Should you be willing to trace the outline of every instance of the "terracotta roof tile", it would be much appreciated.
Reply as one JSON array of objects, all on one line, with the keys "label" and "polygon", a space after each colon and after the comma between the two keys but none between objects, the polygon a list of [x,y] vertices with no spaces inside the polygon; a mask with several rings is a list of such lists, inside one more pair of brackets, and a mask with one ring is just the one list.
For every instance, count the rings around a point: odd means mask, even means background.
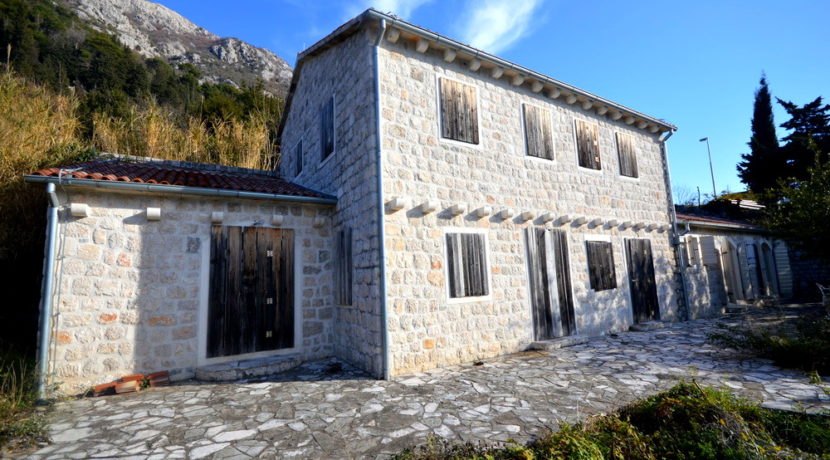
[{"label": "terracotta roof tile", "polygon": [[130,182],[194,187],[308,197],[330,198],[330,196],[295,184],[266,171],[247,170],[194,163],[154,161],[155,160],[137,161],[128,159],[117,158],[113,159],[99,159],[57,168],[46,168],[30,173],[32,175],[102,181]]},{"label": "terracotta roof tile", "polygon": [[726,224],[750,228],[756,228],[758,227],[746,221],[734,220],[724,218],[707,216],[703,216],[681,213],[676,213],[677,218],[683,220],[691,222]]}]

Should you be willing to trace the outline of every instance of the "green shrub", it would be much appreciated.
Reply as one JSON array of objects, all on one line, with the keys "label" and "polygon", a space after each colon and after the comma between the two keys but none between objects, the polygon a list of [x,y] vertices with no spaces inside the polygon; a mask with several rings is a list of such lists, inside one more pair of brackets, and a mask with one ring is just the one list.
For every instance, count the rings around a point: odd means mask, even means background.
[{"label": "green shrub", "polygon": [[47,441],[46,426],[43,416],[35,411],[36,393],[36,374],[33,360],[15,353],[9,349],[0,349],[0,449],[7,448],[13,449],[26,447],[40,441]]},{"label": "green shrub", "polygon": [[667,391],[647,398],[622,408],[614,414],[595,417],[576,425],[563,425],[556,433],[549,433],[525,446],[514,443],[499,446],[456,444],[434,437],[429,438],[426,445],[406,450],[394,458],[409,460],[467,459],[577,460],[628,459],[648,460],[665,459],[756,459],[779,458],[830,459],[830,416],[810,415],[766,409],[734,396],[725,391],[700,387],[693,382],[679,384]]},{"label": "green shrub", "polygon": [[745,350],[762,357],[773,360],[777,364],[783,367],[800,369],[806,372],[817,372],[822,375],[830,375],[830,315],[811,315],[798,320],[794,323],[755,329],[731,327],[720,325],[721,331],[710,335],[710,340],[718,344],[740,350]]}]

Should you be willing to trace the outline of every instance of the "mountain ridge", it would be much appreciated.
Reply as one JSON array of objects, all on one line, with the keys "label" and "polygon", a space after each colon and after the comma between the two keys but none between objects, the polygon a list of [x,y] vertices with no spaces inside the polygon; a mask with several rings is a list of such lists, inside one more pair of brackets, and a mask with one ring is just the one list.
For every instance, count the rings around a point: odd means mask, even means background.
[{"label": "mountain ridge", "polygon": [[267,92],[284,97],[289,86],[293,71],[286,61],[269,50],[254,46],[235,37],[220,37],[161,4],[144,0],[57,0],[60,4],[70,9],[93,27],[105,32],[114,34],[123,44],[147,58],[162,58],[173,64],[191,64],[203,73],[202,81],[212,83],[227,83],[238,87],[244,84],[254,84],[258,80],[262,81]]}]

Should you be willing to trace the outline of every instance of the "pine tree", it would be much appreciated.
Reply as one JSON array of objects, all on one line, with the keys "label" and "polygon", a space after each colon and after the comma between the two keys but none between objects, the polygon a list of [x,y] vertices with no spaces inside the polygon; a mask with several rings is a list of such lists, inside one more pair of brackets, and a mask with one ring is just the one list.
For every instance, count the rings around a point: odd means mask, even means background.
[{"label": "pine tree", "polygon": [[765,75],[761,74],[760,85],[755,94],[753,117],[751,123],[751,137],[749,142],[750,152],[741,156],[743,160],[737,166],[738,173],[741,180],[749,189],[758,194],[762,194],[776,186],[779,178],[784,177],[786,166],[786,161],[780,150],[776,134],[771,101],[771,96]]},{"label": "pine tree", "polygon": [[782,139],[787,143],[782,147],[782,154],[789,161],[788,176],[798,180],[805,180],[809,178],[810,174],[809,170],[819,165],[827,163],[830,155],[830,105],[823,103],[822,98],[820,97],[800,107],[792,102],[777,99],[779,103],[788,113],[791,118],[780,126],[791,132]]}]

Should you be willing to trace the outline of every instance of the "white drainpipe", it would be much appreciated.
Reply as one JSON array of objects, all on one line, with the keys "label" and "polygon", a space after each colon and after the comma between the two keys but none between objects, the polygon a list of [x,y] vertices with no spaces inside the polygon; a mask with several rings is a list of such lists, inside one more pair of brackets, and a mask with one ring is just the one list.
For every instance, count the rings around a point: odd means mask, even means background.
[{"label": "white drainpipe", "polygon": [[57,236],[59,200],[55,192],[55,184],[49,182],[45,188],[50,201],[47,213],[47,230],[44,257],[44,264],[41,297],[38,357],[38,377],[37,392],[39,401],[44,402],[46,398],[47,377],[49,366],[49,349],[51,338],[53,277],[55,262],[55,252]]},{"label": "white drainpipe", "polygon": [[378,169],[377,173],[379,254],[379,286],[380,296],[383,361],[383,378],[389,381],[391,374],[390,337],[387,322],[387,289],[385,263],[385,201],[383,195],[382,113],[380,83],[380,71],[379,46],[384,36],[387,24],[385,19],[380,19],[380,28],[373,48],[374,70],[374,87],[376,107],[376,127],[377,161]]}]

